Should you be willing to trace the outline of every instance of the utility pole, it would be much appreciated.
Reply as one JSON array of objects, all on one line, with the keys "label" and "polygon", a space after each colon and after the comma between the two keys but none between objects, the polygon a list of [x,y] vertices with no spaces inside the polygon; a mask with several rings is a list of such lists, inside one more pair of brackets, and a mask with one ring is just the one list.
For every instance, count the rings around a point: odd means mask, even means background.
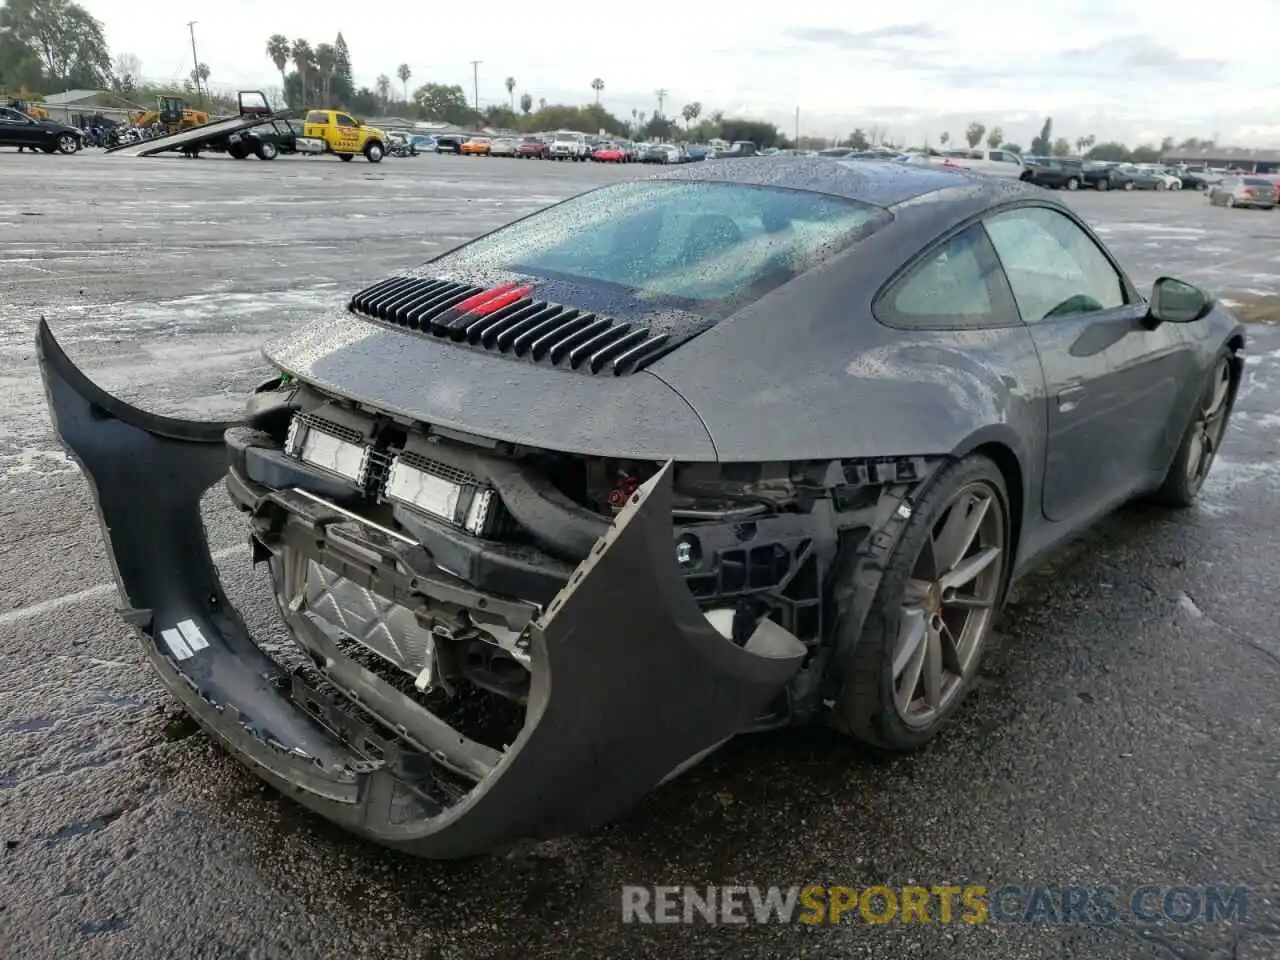
[{"label": "utility pole", "polygon": [[477,129],[480,129],[481,124],[478,94],[478,67],[483,61],[474,59],[471,63],[473,67],[473,86],[474,108],[476,116],[476,121]]},{"label": "utility pole", "polygon": [[199,70],[200,63],[197,55],[194,27],[197,21],[192,21],[188,23],[190,33],[193,57],[193,78],[196,88],[199,108],[203,109],[203,94],[201,88]]},{"label": "utility pole", "polygon": [[664,106],[665,98],[669,95],[669,91],[665,88],[661,88],[656,91],[656,96],[658,100],[658,115],[665,119]]},{"label": "utility pole", "polygon": [[795,135],[794,140],[796,149],[799,149],[800,132],[799,134],[800,126],[800,109],[797,105],[795,113]]}]

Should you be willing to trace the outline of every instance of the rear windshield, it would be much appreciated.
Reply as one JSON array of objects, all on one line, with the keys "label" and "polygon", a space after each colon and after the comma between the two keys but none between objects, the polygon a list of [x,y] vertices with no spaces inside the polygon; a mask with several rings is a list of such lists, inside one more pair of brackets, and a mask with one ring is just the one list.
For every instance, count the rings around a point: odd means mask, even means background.
[{"label": "rear windshield", "polygon": [[819,193],[736,184],[669,181],[641,181],[615,184],[566,201],[463,248],[450,258],[462,269],[511,271],[626,293],[631,298],[720,316],[784,283],[868,234],[889,216],[881,208]]}]

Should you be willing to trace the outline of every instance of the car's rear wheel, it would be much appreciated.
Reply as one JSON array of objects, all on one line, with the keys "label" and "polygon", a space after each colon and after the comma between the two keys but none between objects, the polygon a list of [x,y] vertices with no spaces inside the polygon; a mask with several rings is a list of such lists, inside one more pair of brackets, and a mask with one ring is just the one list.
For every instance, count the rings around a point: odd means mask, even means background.
[{"label": "car's rear wheel", "polygon": [[838,636],[840,645],[852,643],[852,656],[832,718],[840,729],[867,743],[892,750],[917,749],[943,729],[967,693],[978,670],[999,605],[1003,601],[1012,553],[1012,528],[1004,479],[995,464],[985,456],[974,455],[944,468],[917,503],[885,571],[859,637]]},{"label": "car's rear wheel", "polygon": [[1232,352],[1225,348],[1218,354],[1176,455],[1162,484],[1153,497],[1157,502],[1174,507],[1189,507],[1198,495],[1210,471],[1226,429],[1231,410],[1233,389]]},{"label": "car's rear wheel", "polygon": [[1110,189],[1111,185],[1109,179],[1103,178],[1098,180],[1096,186],[1099,191],[1106,191]]},{"label": "car's rear wheel", "polygon": [[338,155],[343,162],[351,162],[355,157],[351,154],[344,154],[346,153]]},{"label": "car's rear wheel", "polygon": [[1079,179],[1072,177],[1067,179],[1065,186],[1070,191],[1076,191],[1079,187]]},{"label": "car's rear wheel", "polygon": [[265,161],[271,161],[277,158],[279,151],[277,145],[269,141],[262,140],[257,144],[255,152],[259,159]]},{"label": "car's rear wheel", "polygon": [[57,149],[64,154],[72,154],[78,151],[79,147],[79,140],[72,134],[66,133],[61,135],[57,139]]},{"label": "car's rear wheel", "polygon": [[1135,187],[1134,181],[1126,181],[1123,186],[1123,189],[1127,191],[1132,191]]}]

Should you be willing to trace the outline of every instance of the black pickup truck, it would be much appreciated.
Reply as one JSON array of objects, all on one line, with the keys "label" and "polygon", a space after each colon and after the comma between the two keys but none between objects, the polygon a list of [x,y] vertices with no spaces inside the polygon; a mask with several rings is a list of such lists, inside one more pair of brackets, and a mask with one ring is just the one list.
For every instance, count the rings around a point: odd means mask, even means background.
[{"label": "black pickup truck", "polygon": [[1029,157],[1024,159],[1025,170],[1020,177],[1022,181],[1049,188],[1058,189],[1077,190],[1086,181],[1081,163],[1075,160],[1059,158]]}]

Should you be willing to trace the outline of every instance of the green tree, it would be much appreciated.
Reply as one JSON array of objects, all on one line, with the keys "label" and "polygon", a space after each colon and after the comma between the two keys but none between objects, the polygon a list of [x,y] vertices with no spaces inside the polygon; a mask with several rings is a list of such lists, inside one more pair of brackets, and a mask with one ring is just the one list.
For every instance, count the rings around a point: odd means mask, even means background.
[{"label": "green tree", "polygon": [[413,95],[413,102],[427,119],[458,125],[469,123],[473,118],[473,112],[462,87],[456,84],[452,85],[428,83],[416,89]]},{"label": "green tree", "polygon": [[277,33],[270,36],[266,46],[266,54],[281,75],[282,89],[287,85],[286,70],[290,60],[291,52],[288,38],[282,34]]},{"label": "green tree", "polygon": [[1165,136],[1162,140],[1160,147],[1161,154],[1170,153],[1175,149],[1175,139],[1171,136]]},{"label": "green tree", "polygon": [[509,75],[504,82],[506,88],[509,95],[510,107],[511,112],[514,116],[515,108],[514,90],[516,86],[516,79]]},{"label": "green tree", "polygon": [[409,99],[407,88],[408,82],[413,73],[407,63],[402,63],[397,69],[396,74],[399,80],[401,81],[405,96],[407,102]]},{"label": "green tree", "polygon": [[334,42],[335,65],[333,83],[331,94],[337,102],[346,104],[350,101],[356,92],[349,48],[341,32],[339,32]]},{"label": "green tree", "polygon": [[1147,144],[1141,144],[1130,150],[1130,159],[1136,163],[1153,163],[1160,159],[1161,153],[1160,149],[1154,146]]},{"label": "green tree", "polygon": [[1052,149],[1052,117],[1046,117],[1040,133],[1037,137],[1033,138],[1031,145],[1031,154],[1037,156],[1046,156],[1050,154]]},{"label": "green tree", "polygon": [[207,84],[210,74],[210,69],[206,63],[199,63],[190,75],[193,82],[198,92],[207,88]]},{"label": "green tree", "polygon": [[375,91],[363,86],[352,94],[348,107],[359,116],[368,117],[377,115],[381,109],[381,105],[384,101]]},{"label": "green tree", "polygon": [[333,81],[336,74],[337,60],[336,51],[333,45],[326,43],[320,43],[315,50],[315,68],[318,93],[322,101],[322,106],[329,107],[333,106],[331,93]]},{"label": "green tree", "polygon": [[1087,152],[1096,142],[1096,137],[1091,134],[1089,135],[1080,137],[1076,141],[1077,152],[1083,157]]},{"label": "green tree", "polygon": [[1021,145],[1014,143],[1001,143],[1000,149],[1016,154],[1020,156],[1023,152],[1023,149]]},{"label": "green tree", "polygon": [[483,119],[486,126],[496,129],[511,130],[517,128],[517,118],[515,113],[508,105],[501,104],[488,107],[484,112]]},{"label": "green tree", "polygon": [[1116,162],[1122,162],[1130,159],[1130,152],[1125,144],[1113,141],[1100,143],[1091,147],[1086,155],[1088,159],[1101,161]]},{"label": "green tree", "polygon": [[950,136],[949,132],[944,132],[940,135],[939,140],[940,144],[945,148],[950,141]]},{"label": "green tree", "polygon": [[375,86],[376,93],[382,105],[382,109],[386,109],[389,102],[391,83],[390,79],[387,75],[383,74],[377,78]]},{"label": "green tree", "polygon": [[293,43],[291,49],[291,55],[298,78],[298,106],[307,106],[309,87],[308,82],[313,63],[314,53],[309,42],[304,39],[296,39]]},{"label": "green tree", "polygon": [[595,102],[598,106],[600,102],[600,96],[605,85],[603,80],[597,77],[591,81],[591,87],[595,93]]},{"label": "green tree", "polygon": [[989,149],[999,149],[1003,139],[1003,132],[1000,126],[996,126],[991,129],[987,135],[987,145]]},{"label": "green tree", "polygon": [[687,128],[697,121],[702,111],[702,102],[694,101],[685,105],[682,109],[682,116],[685,121]]},{"label": "green tree", "polygon": [[[78,4],[67,0],[8,0],[0,9],[0,38],[7,40],[3,48],[16,62],[27,61],[39,64],[43,76],[50,84],[61,87],[106,87],[111,71],[111,58],[101,23]],[[15,68],[0,58],[6,73]]]},{"label": "green tree", "polygon": [[142,66],[140,58],[133,54],[123,53],[116,56],[113,63],[113,89],[127,99],[137,101],[137,88],[140,81]]},{"label": "green tree", "polygon": [[520,99],[520,109],[522,114],[527,117],[531,114],[533,103],[533,97],[528,93],[523,93]]},{"label": "green tree", "polygon": [[732,142],[739,141],[751,141],[759,148],[767,148],[775,146],[783,137],[777,127],[770,123],[737,118],[723,118],[720,122],[721,134],[723,138]]},{"label": "green tree", "polygon": [[869,149],[870,145],[870,141],[862,128],[857,128],[849,135],[848,140],[849,145],[853,150],[863,151]]},{"label": "green tree", "polygon": [[1065,137],[1059,137],[1053,142],[1051,151],[1053,156],[1058,157],[1066,157],[1071,155],[1071,144]]},{"label": "green tree", "polygon": [[981,140],[986,131],[986,127],[982,124],[976,121],[970,123],[966,130],[965,137],[970,148],[975,148]]}]

